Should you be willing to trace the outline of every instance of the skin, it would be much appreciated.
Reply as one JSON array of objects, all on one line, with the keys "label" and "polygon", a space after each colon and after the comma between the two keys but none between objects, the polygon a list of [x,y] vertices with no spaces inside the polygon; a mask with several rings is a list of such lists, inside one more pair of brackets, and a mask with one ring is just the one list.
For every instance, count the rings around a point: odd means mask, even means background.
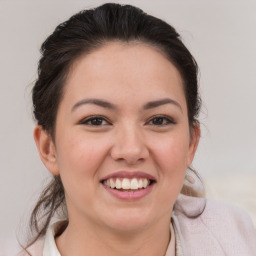
[{"label": "skin", "polygon": [[[64,95],[57,112],[55,142],[39,125],[35,128],[34,137],[42,160],[49,171],[55,175],[60,174],[64,186],[69,218],[69,225],[62,235],[55,240],[61,255],[147,255],[165,255],[170,238],[169,224],[174,203],[182,187],[187,167],[191,164],[196,150],[200,134],[200,129],[198,125],[191,130],[188,122],[187,107],[181,77],[174,65],[158,50],[145,44],[139,43],[128,44],[116,42],[112,42],[89,54],[81,57],[73,65],[66,82]],[[140,171],[151,175],[157,180],[150,193],[144,197],[137,200],[121,200],[110,194],[99,181],[105,176],[122,170],[129,171]],[[91,103],[82,104],[81,101],[93,98],[103,100],[115,105],[114,109],[101,106]],[[176,101],[145,109],[145,105],[149,102],[161,100],[166,98]],[[96,125],[86,118],[94,115],[103,116]]]}]

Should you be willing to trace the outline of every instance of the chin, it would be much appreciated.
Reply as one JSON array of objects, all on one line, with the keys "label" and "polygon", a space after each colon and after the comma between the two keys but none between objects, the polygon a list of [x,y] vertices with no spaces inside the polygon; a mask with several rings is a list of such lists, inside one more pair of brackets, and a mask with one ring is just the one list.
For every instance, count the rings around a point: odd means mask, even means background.
[{"label": "chin", "polygon": [[148,226],[148,222],[135,220],[131,219],[127,220],[123,220],[119,222],[116,222],[111,225],[111,229],[115,230],[115,231],[123,233],[124,232],[129,232],[131,233],[140,231],[138,230],[143,230]]},{"label": "chin", "polygon": [[153,216],[148,216],[150,215],[146,214],[141,210],[140,211],[136,210],[123,210],[126,212],[120,211],[119,210],[117,214],[113,214],[109,217],[107,223],[105,218],[105,224],[109,226],[110,228],[120,232],[137,232],[138,230],[142,230],[146,228],[155,221]]}]

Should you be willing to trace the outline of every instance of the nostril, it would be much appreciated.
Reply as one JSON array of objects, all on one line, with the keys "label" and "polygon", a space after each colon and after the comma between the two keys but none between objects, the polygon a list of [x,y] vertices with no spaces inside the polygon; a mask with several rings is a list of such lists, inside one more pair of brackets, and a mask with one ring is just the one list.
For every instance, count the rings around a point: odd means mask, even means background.
[{"label": "nostril", "polygon": [[126,161],[126,163],[131,164],[135,164],[139,161],[143,161],[144,159],[148,157],[149,153],[146,145],[142,138],[144,136],[139,136],[135,135],[136,131],[132,132],[128,130],[125,134],[123,133],[119,135],[114,142],[113,146],[111,149],[111,157],[115,160],[120,162],[121,161]]}]

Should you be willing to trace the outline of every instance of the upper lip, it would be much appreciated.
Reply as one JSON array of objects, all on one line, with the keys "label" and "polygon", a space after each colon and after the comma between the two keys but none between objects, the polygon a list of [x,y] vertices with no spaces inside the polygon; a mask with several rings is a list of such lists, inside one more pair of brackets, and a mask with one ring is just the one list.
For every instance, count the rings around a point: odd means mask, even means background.
[{"label": "upper lip", "polygon": [[113,178],[142,178],[146,178],[153,181],[156,181],[156,178],[149,174],[144,172],[138,171],[120,171],[112,173],[108,175],[107,175],[101,179],[101,182],[108,179]]}]

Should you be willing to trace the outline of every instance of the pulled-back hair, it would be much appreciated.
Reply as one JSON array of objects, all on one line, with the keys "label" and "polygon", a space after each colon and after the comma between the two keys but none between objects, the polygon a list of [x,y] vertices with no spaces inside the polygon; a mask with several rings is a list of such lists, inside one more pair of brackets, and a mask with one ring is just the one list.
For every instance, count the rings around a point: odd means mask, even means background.
[{"label": "pulled-back hair", "polygon": [[[54,31],[45,41],[41,47],[41,58],[38,65],[38,76],[33,89],[33,109],[34,117],[38,125],[50,135],[54,142],[55,134],[55,123],[59,105],[64,93],[65,82],[71,66],[81,55],[85,55],[103,46],[108,42],[117,41],[128,43],[137,42],[150,45],[161,51],[178,70],[183,80],[183,87],[187,105],[188,119],[191,130],[196,125],[200,107],[200,98],[198,92],[198,83],[197,78],[198,68],[195,60],[188,50],[182,42],[179,35],[173,27],[161,20],[145,13],[141,9],[128,5],[124,5],[109,3],[93,9],[81,11],[73,16],[68,20],[58,25]],[[58,210],[66,208],[64,189],[61,181],[60,176],[53,176],[52,180],[42,193],[31,215],[30,224],[31,230],[37,231],[29,245],[45,234],[50,221]],[[181,192],[190,195],[196,195],[192,189],[185,186]]]}]

